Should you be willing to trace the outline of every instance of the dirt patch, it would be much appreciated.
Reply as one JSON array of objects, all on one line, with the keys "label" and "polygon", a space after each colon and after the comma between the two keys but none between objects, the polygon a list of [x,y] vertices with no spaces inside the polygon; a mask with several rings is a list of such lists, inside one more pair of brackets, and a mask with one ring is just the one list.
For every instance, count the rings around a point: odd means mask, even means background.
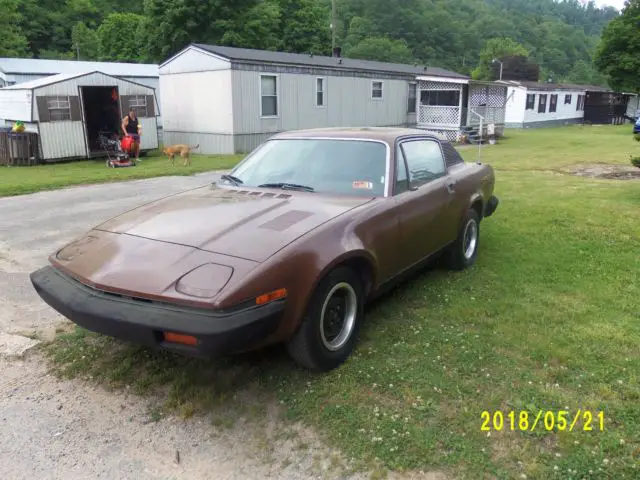
[{"label": "dirt patch", "polygon": [[640,180],[640,168],[632,166],[600,164],[594,164],[592,165],[573,165],[565,169],[566,172],[573,175],[594,178],[620,180]]}]

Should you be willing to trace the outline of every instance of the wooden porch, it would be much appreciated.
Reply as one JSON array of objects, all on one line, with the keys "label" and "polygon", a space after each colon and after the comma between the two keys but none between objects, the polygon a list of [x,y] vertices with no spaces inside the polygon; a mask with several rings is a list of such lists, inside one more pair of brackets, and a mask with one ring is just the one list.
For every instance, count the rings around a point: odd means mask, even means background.
[{"label": "wooden porch", "polygon": [[417,78],[417,127],[426,130],[436,132],[453,142],[458,141],[461,131],[465,126],[474,129],[484,136],[487,130],[487,125],[494,124],[496,133],[500,135],[504,127],[507,87],[491,82],[477,82],[466,80],[441,79],[422,77]]}]

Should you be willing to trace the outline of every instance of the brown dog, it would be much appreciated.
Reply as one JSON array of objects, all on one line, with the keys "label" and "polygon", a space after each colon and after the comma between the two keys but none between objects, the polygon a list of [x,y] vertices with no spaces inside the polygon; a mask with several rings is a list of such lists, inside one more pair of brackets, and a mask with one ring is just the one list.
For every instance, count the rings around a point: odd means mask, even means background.
[{"label": "brown dog", "polygon": [[191,160],[190,155],[192,150],[195,150],[199,148],[199,144],[192,147],[188,145],[184,144],[175,144],[163,148],[163,153],[167,155],[172,164],[175,164],[175,156],[179,154],[183,159],[183,165],[191,165]]}]

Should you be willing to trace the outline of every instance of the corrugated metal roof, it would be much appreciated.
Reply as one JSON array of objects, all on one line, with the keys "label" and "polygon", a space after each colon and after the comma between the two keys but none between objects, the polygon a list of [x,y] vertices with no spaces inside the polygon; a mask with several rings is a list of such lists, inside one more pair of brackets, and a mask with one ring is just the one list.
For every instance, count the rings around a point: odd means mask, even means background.
[{"label": "corrugated metal roof", "polygon": [[469,79],[470,77],[461,74],[436,67],[427,67],[415,65],[399,64],[357,59],[352,59],[344,57],[340,58],[314,55],[240,48],[200,44],[193,44],[193,46],[233,61],[296,65],[313,67],[330,68],[357,71],[378,72],[413,75],[426,75],[444,77]]},{"label": "corrugated metal roof", "polygon": [[[31,90],[72,79],[97,73],[103,74],[113,78],[118,78],[114,75],[109,75],[104,72],[96,71],[86,71],[88,72],[70,73],[64,73],[45,77],[25,82],[20,83],[2,88],[0,92],[4,90]],[[137,83],[131,80],[119,78],[120,81],[136,84],[146,89],[152,89],[152,87]]]},{"label": "corrugated metal roof", "polygon": [[9,86],[3,88],[3,90],[30,90],[52,84],[86,75],[93,72],[83,72],[79,73],[64,73],[45,77]]},{"label": "corrugated metal roof", "polygon": [[7,74],[25,74],[52,75],[64,73],[70,74],[91,71],[100,71],[112,76],[147,77],[159,77],[158,68],[158,64],[148,64],[105,62],[58,60],[20,58],[0,58],[0,69]]},{"label": "corrugated metal roof", "polygon": [[579,90],[599,92],[608,92],[612,90],[601,86],[587,85],[564,83],[551,83],[527,81],[515,81],[511,80],[498,82],[501,83],[507,84],[512,86],[521,87],[532,90],[547,91],[559,90],[566,91],[574,91]]}]

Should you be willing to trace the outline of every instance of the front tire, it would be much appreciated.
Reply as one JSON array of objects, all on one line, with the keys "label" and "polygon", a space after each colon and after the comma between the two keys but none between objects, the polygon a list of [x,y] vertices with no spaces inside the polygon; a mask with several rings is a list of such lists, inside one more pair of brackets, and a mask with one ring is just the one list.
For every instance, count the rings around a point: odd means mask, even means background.
[{"label": "front tire", "polygon": [[472,266],[476,261],[478,253],[480,229],[480,219],[478,213],[473,209],[469,209],[466,216],[461,229],[456,240],[452,245],[449,254],[449,267],[455,270],[463,270]]},{"label": "front tire", "polygon": [[364,311],[364,299],[362,283],[354,271],[345,267],[339,267],[333,271],[320,282],[312,296],[300,327],[287,344],[287,352],[298,364],[313,371],[324,372],[334,369],[346,361],[355,347]]}]

